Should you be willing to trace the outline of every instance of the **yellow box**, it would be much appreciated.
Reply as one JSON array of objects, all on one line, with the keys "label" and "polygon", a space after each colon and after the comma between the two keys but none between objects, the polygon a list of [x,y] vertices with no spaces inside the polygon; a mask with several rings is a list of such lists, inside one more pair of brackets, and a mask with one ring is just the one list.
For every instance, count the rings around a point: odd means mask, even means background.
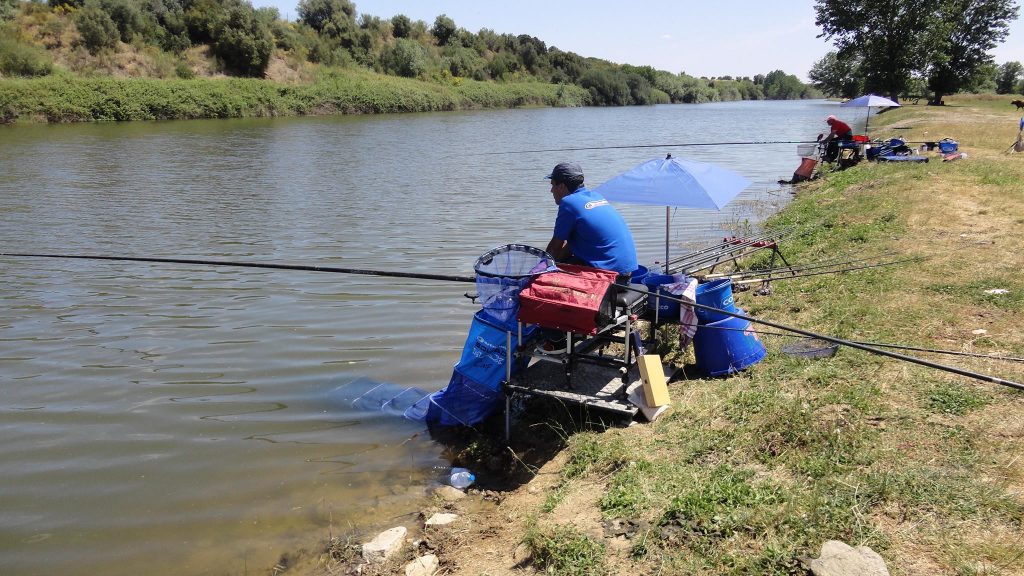
[{"label": "yellow box", "polygon": [[644,397],[649,407],[659,407],[668,404],[670,401],[663,366],[659,355],[643,355],[638,358],[639,368],[643,384]]}]

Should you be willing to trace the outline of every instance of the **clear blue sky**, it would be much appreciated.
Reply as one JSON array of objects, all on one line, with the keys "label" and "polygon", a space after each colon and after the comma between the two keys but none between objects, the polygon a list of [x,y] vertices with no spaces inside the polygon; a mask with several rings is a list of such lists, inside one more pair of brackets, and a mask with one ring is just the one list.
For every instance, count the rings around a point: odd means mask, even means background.
[{"label": "clear blue sky", "polygon": [[[437,15],[447,14],[458,26],[474,32],[486,27],[500,33],[529,34],[563,50],[620,63],[647,65],[672,72],[683,72],[695,76],[752,76],[780,69],[806,80],[810,66],[832,48],[822,39],[816,38],[819,31],[814,22],[813,0],[673,0],[645,0],[629,3],[619,0],[354,0],[358,13],[387,18],[400,14],[432,24]],[[992,52],[997,63],[1015,60],[1024,62],[1024,22],[1019,19],[1012,24],[1008,40]],[[295,21],[297,0],[251,0],[254,6],[276,6],[284,18]]]}]

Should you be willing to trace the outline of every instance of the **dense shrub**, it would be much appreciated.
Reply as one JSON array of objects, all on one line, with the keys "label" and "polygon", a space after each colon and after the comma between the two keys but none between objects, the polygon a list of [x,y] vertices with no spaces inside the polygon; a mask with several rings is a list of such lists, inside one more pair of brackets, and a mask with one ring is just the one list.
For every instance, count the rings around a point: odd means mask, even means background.
[{"label": "dense shrub", "polygon": [[257,18],[251,7],[241,6],[230,9],[226,23],[216,32],[216,39],[213,46],[213,52],[222,59],[227,68],[246,76],[262,76],[266,70],[275,44],[268,27]]},{"label": "dense shrub", "polygon": [[392,17],[391,21],[392,27],[392,33],[395,38],[409,38],[412,28],[412,23],[409,17],[402,14],[399,14]]},{"label": "dense shrub", "polygon": [[111,48],[117,45],[120,35],[116,24],[106,11],[96,2],[89,2],[75,14],[75,23],[82,38],[82,43],[90,52],[94,54],[105,48]]},{"label": "dense shrub", "polygon": [[14,39],[4,34],[4,30],[0,26],[0,74],[7,76],[46,76],[52,72],[53,64],[48,54],[40,49],[19,43]]},{"label": "dense shrub", "polygon": [[435,20],[433,26],[430,30],[431,34],[437,39],[439,45],[446,45],[455,34],[457,30],[455,23],[451,18],[444,14],[440,14]]},{"label": "dense shrub", "polygon": [[136,0],[101,0],[100,5],[113,21],[117,27],[121,41],[129,44],[136,34],[142,34],[147,26]]},{"label": "dense shrub", "polygon": [[424,49],[415,41],[402,38],[395,41],[394,45],[386,49],[382,55],[383,69],[390,73],[405,77],[417,77],[425,71],[427,66],[427,61]]},{"label": "dense shrub", "polygon": [[614,105],[619,106],[631,104],[630,88],[623,76],[608,70],[590,70],[584,74],[580,81],[580,85],[590,93],[592,105]]}]

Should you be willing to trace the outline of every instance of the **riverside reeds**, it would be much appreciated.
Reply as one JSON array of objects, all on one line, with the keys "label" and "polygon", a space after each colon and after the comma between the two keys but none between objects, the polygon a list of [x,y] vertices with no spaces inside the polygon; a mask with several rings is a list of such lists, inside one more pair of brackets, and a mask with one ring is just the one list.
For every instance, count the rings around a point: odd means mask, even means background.
[{"label": "riverside reeds", "polygon": [[255,79],[192,79],[188,80],[128,79],[63,75],[32,79],[0,79],[0,121],[11,122],[37,121],[52,122],[113,121],[285,116],[293,115],[413,112],[530,106],[581,106],[588,96],[582,88],[529,82],[517,83],[489,83],[464,80],[450,84],[439,84],[356,71],[334,71],[309,84],[287,84]]}]

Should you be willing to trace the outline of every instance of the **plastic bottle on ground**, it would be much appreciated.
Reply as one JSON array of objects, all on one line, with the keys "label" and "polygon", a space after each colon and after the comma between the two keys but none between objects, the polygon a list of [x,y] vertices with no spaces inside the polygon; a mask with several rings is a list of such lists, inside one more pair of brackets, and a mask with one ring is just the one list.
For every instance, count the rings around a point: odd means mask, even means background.
[{"label": "plastic bottle on ground", "polygon": [[455,467],[452,468],[449,480],[450,485],[459,489],[464,489],[473,484],[475,477],[469,470],[464,468]]}]

